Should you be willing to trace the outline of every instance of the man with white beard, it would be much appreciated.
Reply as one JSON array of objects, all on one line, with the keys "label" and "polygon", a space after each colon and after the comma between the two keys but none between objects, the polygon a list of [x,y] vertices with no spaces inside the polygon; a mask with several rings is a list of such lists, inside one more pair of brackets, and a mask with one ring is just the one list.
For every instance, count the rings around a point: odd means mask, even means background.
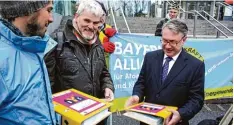
[{"label": "man with white beard", "polygon": [[[114,98],[114,88],[112,80],[109,72],[106,66],[103,46],[99,44],[98,39],[98,29],[102,23],[102,17],[105,15],[99,3],[94,0],[88,0],[90,1],[81,0],[79,4],[77,11],[77,16],[75,16],[73,20],[68,20],[62,32],[62,37],[58,36],[58,33],[52,35],[57,42],[58,40],[58,46],[45,58],[49,74],[53,92],[57,92],[68,89],[73,88],[98,98],[104,98],[108,101],[112,101]],[[63,43],[59,42],[62,38]],[[106,124],[101,122],[100,124]]]}]

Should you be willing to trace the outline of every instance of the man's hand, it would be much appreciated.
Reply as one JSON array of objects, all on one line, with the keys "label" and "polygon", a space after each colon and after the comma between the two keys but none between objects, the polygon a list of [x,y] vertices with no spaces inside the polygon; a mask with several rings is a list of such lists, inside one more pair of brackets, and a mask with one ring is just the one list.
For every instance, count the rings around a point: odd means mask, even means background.
[{"label": "man's hand", "polygon": [[114,95],[112,90],[108,88],[105,88],[105,97],[106,101],[110,102],[114,100]]},{"label": "man's hand", "polygon": [[171,113],[172,111],[172,117],[168,117],[165,122],[165,125],[176,125],[181,119],[181,117],[178,111],[173,110],[169,110]]},{"label": "man's hand", "polygon": [[109,53],[113,53],[115,49],[115,44],[109,41],[109,38],[105,37],[103,39],[103,44],[102,45],[104,49],[105,52]]},{"label": "man's hand", "polygon": [[126,108],[132,105],[139,103],[139,97],[136,95],[131,96],[128,100],[127,100],[125,104],[125,108]]}]

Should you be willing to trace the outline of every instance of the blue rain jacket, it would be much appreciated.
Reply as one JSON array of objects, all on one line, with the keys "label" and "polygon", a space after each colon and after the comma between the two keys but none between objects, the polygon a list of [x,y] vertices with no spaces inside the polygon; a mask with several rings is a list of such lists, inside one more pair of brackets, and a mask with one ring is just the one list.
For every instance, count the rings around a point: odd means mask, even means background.
[{"label": "blue rain jacket", "polygon": [[48,51],[47,44],[52,43],[51,45],[56,44],[55,41],[49,41],[52,40],[48,35],[43,38],[34,36],[32,37],[21,37],[16,35],[7,27],[0,21],[0,125],[55,125],[55,115],[54,108],[52,102],[52,96],[50,84],[47,71],[45,64],[43,60],[44,52]]}]

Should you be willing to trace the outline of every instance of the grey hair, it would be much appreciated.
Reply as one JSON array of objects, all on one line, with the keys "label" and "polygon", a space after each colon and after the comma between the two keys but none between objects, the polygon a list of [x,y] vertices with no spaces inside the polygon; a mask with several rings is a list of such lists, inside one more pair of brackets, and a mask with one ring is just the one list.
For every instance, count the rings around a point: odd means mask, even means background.
[{"label": "grey hair", "polygon": [[104,12],[102,8],[99,3],[94,0],[81,0],[79,3],[77,10],[77,12],[75,12],[79,15],[83,13],[82,12],[85,10],[90,12],[96,16],[100,17],[104,16]]},{"label": "grey hair", "polygon": [[177,34],[181,33],[185,36],[187,36],[188,32],[188,28],[186,24],[178,19],[173,19],[164,24],[162,29],[164,29],[166,27],[170,30]]}]

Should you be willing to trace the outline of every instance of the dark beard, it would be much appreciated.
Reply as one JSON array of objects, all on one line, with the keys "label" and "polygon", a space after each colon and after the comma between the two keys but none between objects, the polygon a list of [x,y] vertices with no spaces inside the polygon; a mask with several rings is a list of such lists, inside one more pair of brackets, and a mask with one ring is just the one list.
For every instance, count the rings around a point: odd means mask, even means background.
[{"label": "dark beard", "polygon": [[39,36],[44,37],[45,33],[40,32],[41,28],[42,29],[40,25],[38,23],[38,21],[37,23],[38,17],[36,13],[33,17],[32,15],[32,17],[27,24],[26,29],[26,35],[31,36]]}]

